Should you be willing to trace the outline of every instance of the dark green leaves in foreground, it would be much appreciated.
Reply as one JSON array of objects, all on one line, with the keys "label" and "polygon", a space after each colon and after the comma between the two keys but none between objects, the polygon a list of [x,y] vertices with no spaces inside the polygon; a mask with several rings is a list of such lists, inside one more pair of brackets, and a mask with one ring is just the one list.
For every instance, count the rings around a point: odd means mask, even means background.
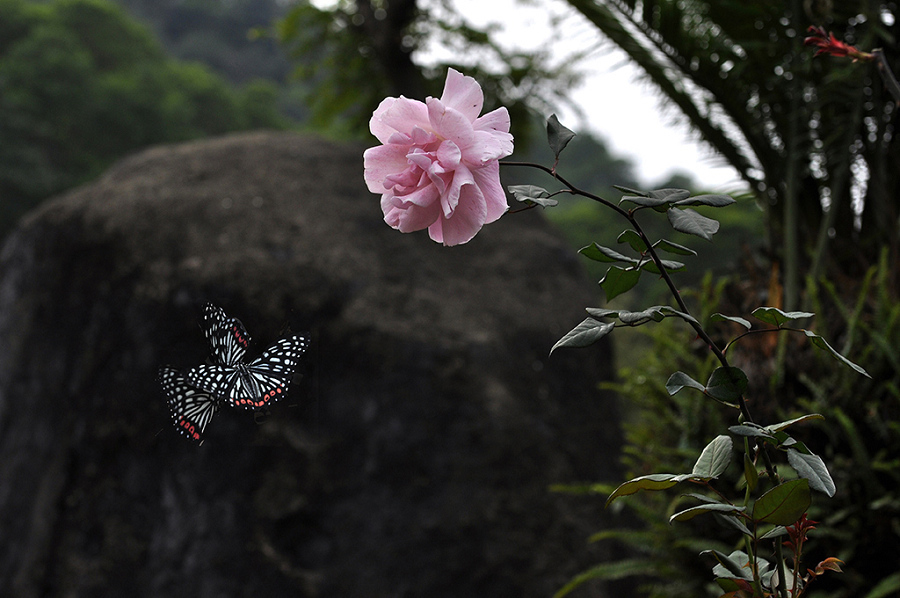
[{"label": "dark green leaves in foreground", "polygon": [[576,134],[561,124],[554,113],[547,119],[547,128],[548,142],[555,157],[558,160],[560,154],[569,142],[574,138]]},{"label": "dark green leaves in foreground", "polygon": [[[627,326],[631,327],[638,326],[651,322],[659,322],[668,317],[676,317],[692,323],[697,323],[694,318],[669,306],[655,306],[638,312],[597,308],[586,308],[589,316],[559,340],[552,348],[550,353],[561,347],[585,347],[594,343],[611,332],[616,327]],[[600,318],[617,318],[620,322],[603,322]]]},{"label": "dark green leaves in foreground", "polygon": [[[814,419],[824,419],[821,414],[808,414],[787,421],[767,426],[745,423],[729,427],[729,431],[736,435],[751,438],[768,444],[779,450],[786,452],[788,462],[800,478],[806,480],[809,488],[823,493],[830,497],[834,495],[836,490],[835,484],[823,460],[812,452],[805,444],[794,439],[785,432],[786,428],[795,424]],[[752,480],[748,477],[748,484]]]},{"label": "dark green leaves in foreground", "polygon": [[670,188],[644,192],[618,187],[626,195],[620,200],[620,204],[632,204],[636,206],[631,210],[648,209],[666,213],[669,221],[674,230],[684,233],[698,236],[708,241],[712,241],[712,237],[719,229],[719,223],[715,220],[702,215],[687,206],[723,207],[735,203],[734,199],[726,195],[707,194],[690,197],[689,191],[682,189],[674,189]]},{"label": "dark green leaves in foreground", "polygon": [[546,189],[532,185],[513,185],[508,187],[508,191],[512,194],[517,201],[525,203],[527,205],[539,205],[543,207],[551,207],[557,205],[558,201],[552,198],[550,193]]},{"label": "dark green leaves in foreground", "polygon": [[807,511],[811,503],[811,498],[809,485],[807,479],[798,479],[779,484],[758,498],[754,504],[752,512],[752,517],[755,521],[759,522],[785,526],[790,525],[797,521],[803,513]]},{"label": "dark green leaves in foreground", "polygon": [[[634,287],[644,271],[659,275],[664,271],[675,272],[683,270],[686,266],[678,261],[656,258],[651,254],[651,250],[658,255],[662,252],[683,256],[697,255],[695,251],[687,247],[662,239],[650,245],[648,240],[636,231],[627,229],[617,237],[618,243],[627,245],[636,255],[630,255],[594,243],[578,251],[589,259],[612,264],[600,284],[608,301]],[[719,223],[692,210],[688,206],[723,207],[735,202],[730,196],[705,194],[691,197],[689,190],[669,188],[645,192],[623,187],[615,187],[625,194],[619,204],[632,204],[631,212],[643,209],[651,209],[666,213],[674,230],[710,240],[719,228]],[[552,147],[558,147],[560,152],[570,138],[564,132],[568,131],[552,118],[548,123]],[[528,198],[537,201],[532,193]]]},{"label": "dark green leaves in foreground", "polygon": [[[637,253],[637,257],[629,256],[614,249],[593,243],[579,250],[582,255],[595,261],[614,264],[599,283],[604,291],[607,301],[633,288],[639,280],[642,272],[646,271],[657,275],[661,274],[660,268],[650,255],[646,242],[634,230],[625,230],[618,238],[618,243],[625,244]],[[697,255],[694,251],[688,248],[666,240],[661,240],[653,244],[653,248],[659,251],[680,255]],[[685,265],[679,261],[661,259],[660,263],[668,272],[677,272],[685,269]]]},{"label": "dark green leaves in foreground", "polygon": [[686,388],[692,388],[721,403],[736,408],[741,397],[747,389],[748,380],[746,375],[741,369],[734,367],[718,367],[711,375],[706,384],[698,382],[683,372],[676,372],[672,374],[666,383],[666,388],[671,396]]},{"label": "dark green leaves in foreground", "polygon": [[[653,474],[636,478],[621,484],[610,494],[606,504],[608,505],[618,497],[633,494],[642,490],[658,491],[670,488],[684,481],[705,482],[718,477],[726,470],[730,462],[734,443],[730,437],[722,435],[716,438],[704,448],[691,473],[687,474]],[[707,510],[717,510],[721,507],[712,507]]]},{"label": "dark green leaves in foreground", "polygon": [[759,320],[780,328],[802,331],[817,348],[827,351],[836,359],[866,377],[871,377],[864,368],[849,360],[832,347],[824,338],[807,329],[789,328],[784,325],[812,317],[814,313],[797,311],[788,312],[772,307],[760,307],[753,311],[752,315]]},{"label": "dark green leaves in foreground", "polygon": [[[617,498],[633,494],[639,491],[654,491],[665,490],[685,481],[704,484],[724,473],[732,460],[733,442],[730,437],[722,435],[717,437],[704,448],[691,473],[687,474],[653,474],[632,479],[618,486],[608,497],[607,506]],[[811,503],[810,484],[807,479],[802,478],[782,483],[767,491],[754,502],[749,518],[756,523],[766,523],[778,526],[786,526],[794,523],[807,511]],[[746,508],[722,501],[718,498],[688,493],[687,497],[695,499],[700,503],[671,515],[670,522],[686,521],[704,513],[718,513],[735,522],[737,529],[748,529],[737,517],[745,517]]]}]

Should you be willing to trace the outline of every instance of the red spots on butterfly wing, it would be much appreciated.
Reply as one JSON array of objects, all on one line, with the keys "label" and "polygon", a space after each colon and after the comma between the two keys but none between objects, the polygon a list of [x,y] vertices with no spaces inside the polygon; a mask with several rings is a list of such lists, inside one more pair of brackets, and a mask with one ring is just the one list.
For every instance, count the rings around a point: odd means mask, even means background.
[{"label": "red spots on butterfly wing", "polygon": [[187,420],[182,417],[178,422],[178,426],[183,429],[184,433],[195,440],[200,440],[200,434],[194,425],[194,424]]},{"label": "red spots on butterfly wing", "polygon": [[249,345],[249,341],[244,332],[240,327],[233,323],[231,327],[232,334],[236,342],[238,343],[246,349]]}]

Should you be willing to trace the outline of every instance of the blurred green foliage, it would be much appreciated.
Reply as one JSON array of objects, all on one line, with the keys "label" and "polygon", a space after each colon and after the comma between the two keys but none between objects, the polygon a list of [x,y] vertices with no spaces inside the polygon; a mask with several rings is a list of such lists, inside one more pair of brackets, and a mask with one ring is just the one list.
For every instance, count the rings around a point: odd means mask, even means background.
[{"label": "blurred green foliage", "polygon": [[[805,413],[821,413],[826,419],[797,426],[793,435],[823,457],[838,488],[833,500],[818,494],[808,516],[819,522],[805,549],[807,567],[831,555],[844,560],[843,573],[817,579],[811,595],[832,598],[882,598],[900,593],[900,379],[900,305],[892,295],[890,261],[885,251],[879,263],[871,267],[860,281],[845,281],[845,288],[829,280],[806,281],[817,317],[811,329],[831,335],[835,348],[869,370],[871,380],[839,365],[825,352],[817,350],[798,334],[756,335],[744,338],[729,350],[730,361],[748,373],[751,384],[746,397],[758,422],[765,424],[790,419]],[[616,347],[628,347],[627,359],[620,359],[618,381],[603,386],[619,393],[626,416],[625,479],[657,472],[686,471],[704,445],[734,420],[734,414],[696,393],[667,394],[665,382],[674,371],[682,370],[705,380],[717,363],[686,326],[668,321],[655,326],[623,331]],[[624,510],[621,528],[597,531],[590,540],[616,542],[622,549],[622,560],[600,564],[581,579],[633,577],[642,595],[657,598],[682,598],[720,595],[722,590],[711,584],[713,562],[704,563],[696,554],[712,545],[726,554],[739,547],[739,533],[708,518],[699,517],[688,523],[667,524],[667,516],[677,511],[684,498],[673,494],[646,492],[617,501],[613,507]],[[764,272],[718,277],[707,275],[695,291],[682,291],[697,318],[705,324],[713,311],[746,317],[751,307],[765,303]],[[596,492],[599,502],[618,485],[619,479],[567,488],[568,492]],[[720,346],[740,330],[725,322],[707,328]],[[726,475],[737,481],[742,473],[735,463]],[[780,473],[790,478],[790,468],[782,463]]]},{"label": "blurred green foliage", "polygon": [[290,3],[277,0],[123,0],[114,0],[136,19],[145,24],[153,31],[168,54],[182,60],[202,62],[234,84],[243,84],[259,78],[282,83],[292,67],[275,40],[258,37],[252,33],[256,28],[268,27],[288,10]]},{"label": "blurred green foliage", "polygon": [[122,10],[105,0],[60,0],[38,3],[21,0],[0,0],[0,215],[0,235],[5,235],[19,216],[42,199],[94,177],[108,165],[132,150],[151,144],[185,140],[249,128],[286,126],[286,121],[278,113],[271,84],[256,81],[238,92],[204,66],[170,60],[149,32],[126,16]]}]

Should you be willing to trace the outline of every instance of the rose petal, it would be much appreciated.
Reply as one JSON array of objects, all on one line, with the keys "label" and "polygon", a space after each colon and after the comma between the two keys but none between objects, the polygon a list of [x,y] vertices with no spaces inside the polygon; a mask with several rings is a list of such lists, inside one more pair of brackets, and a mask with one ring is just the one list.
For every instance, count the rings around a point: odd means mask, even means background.
[{"label": "rose petal", "polygon": [[428,117],[428,112],[424,103],[402,97],[396,98],[387,98],[381,102],[373,114],[369,124],[371,133],[382,143],[388,143],[392,135],[397,132],[411,134],[416,126],[427,131],[430,127]]},{"label": "rose petal", "polygon": [[437,221],[428,228],[429,236],[434,240],[448,246],[452,246],[465,243],[472,239],[479,231],[485,223],[486,209],[483,196],[475,185],[465,185],[458,205],[451,218],[446,218],[442,215]]},{"label": "rose petal", "polygon": [[500,107],[476,119],[473,124],[473,128],[477,130],[498,131],[496,132],[508,133],[510,128],[510,117],[508,111],[505,107]]},{"label": "rose petal", "polygon": [[435,189],[430,186],[423,190],[423,200],[427,200],[426,195],[429,189],[432,193],[431,201],[425,201],[425,205],[406,204],[401,207],[395,205],[396,198],[382,197],[381,205],[384,215],[385,222],[394,228],[406,233],[421,230],[430,226],[440,217],[440,203]]},{"label": "rose petal", "polygon": [[433,130],[442,138],[451,140],[465,152],[465,148],[471,144],[475,133],[470,120],[457,110],[444,106],[440,101],[430,97],[427,101],[427,110],[430,124]]},{"label": "rose petal", "polygon": [[481,87],[474,78],[466,76],[453,69],[449,68],[443,92],[440,100],[445,106],[455,109],[471,122],[475,121],[483,108],[483,93]]},{"label": "rose petal", "polygon": [[461,147],[464,159],[471,167],[481,167],[490,161],[495,161],[504,156],[503,146],[497,138],[492,134],[485,131],[474,131],[470,144]]},{"label": "rose petal", "polygon": [[437,154],[437,158],[441,165],[443,167],[448,170],[454,169],[460,164],[462,156],[462,152],[457,144],[450,140],[445,140],[439,147]]},{"label": "rose petal", "polygon": [[492,133],[493,137],[501,144],[501,158],[509,155],[513,153],[513,136],[509,134],[510,118],[506,107],[502,107],[484,115],[476,120],[473,126],[476,131],[486,131]]},{"label": "rose petal", "polygon": [[499,163],[495,161],[488,164],[484,167],[472,171],[474,180],[484,197],[486,206],[485,224],[493,222],[500,218],[509,208],[507,199],[499,178]]},{"label": "rose petal", "polygon": [[364,153],[364,177],[369,191],[375,193],[384,193],[385,189],[383,185],[385,178],[391,175],[402,172],[408,167],[407,148],[394,145],[385,145],[367,149]]},{"label": "rose petal", "polygon": [[475,180],[470,170],[461,164],[457,169],[453,171],[453,177],[449,187],[441,196],[441,200],[442,212],[445,217],[450,218],[456,210],[465,187],[470,186],[475,187]]}]

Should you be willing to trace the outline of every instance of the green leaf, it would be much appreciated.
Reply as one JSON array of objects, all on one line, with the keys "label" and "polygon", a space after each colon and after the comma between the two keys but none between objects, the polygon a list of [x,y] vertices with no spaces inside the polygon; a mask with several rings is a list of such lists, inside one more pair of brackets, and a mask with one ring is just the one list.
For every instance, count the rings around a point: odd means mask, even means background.
[{"label": "green leaf", "polygon": [[731,432],[739,436],[750,437],[760,437],[768,439],[775,440],[775,437],[768,429],[758,425],[746,423],[746,424],[735,425],[728,428]]},{"label": "green leaf", "polygon": [[[774,567],[772,570],[760,575],[760,579],[764,587],[768,588],[777,589],[779,585],[779,581],[777,571]],[[792,588],[794,584],[794,576],[792,570],[786,566],[784,570],[786,588]]]},{"label": "green leaf", "polygon": [[560,123],[556,115],[552,114],[547,121],[547,129],[548,141],[554,156],[558,159],[560,154],[569,142],[575,137],[575,133],[564,126]]},{"label": "green leaf", "polygon": [[584,309],[588,314],[597,319],[608,317],[613,317],[617,318],[620,313],[627,313],[627,310],[620,310],[604,308],[595,308],[589,307]]},{"label": "green leaf", "polygon": [[[685,265],[680,262],[669,260],[660,260],[666,270],[672,272],[682,271],[685,269]],[[653,260],[649,260],[642,263],[641,268],[655,274],[662,274]]]},{"label": "green leaf", "polygon": [[704,216],[689,208],[681,209],[671,208],[667,210],[668,219],[674,230],[684,233],[698,236],[708,241],[712,241],[712,237],[719,229],[719,222]]},{"label": "green leaf", "polygon": [[789,449],[787,452],[787,458],[789,463],[801,478],[806,479],[812,489],[823,493],[830,497],[834,496],[836,489],[834,482],[825,464],[821,458],[814,454],[807,454]]},{"label": "green leaf", "polygon": [[747,320],[743,318],[734,316],[727,316],[720,313],[715,313],[710,316],[709,322],[712,323],[722,321],[728,321],[736,323],[740,325],[749,330],[751,327],[751,323]]},{"label": "green leaf", "polygon": [[824,420],[824,416],[820,414],[807,414],[796,418],[767,426],[766,429],[773,432],[777,432],[785,429],[794,424],[813,419]]},{"label": "green leaf", "polygon": [[623,196],[619,203],[633,203],[641,207],[650,207],[654,208],[662,206],[668,206],[671,202],[664,198],[644,196],[639,197],[631,196]]},{"label": "green leaf", "polygon": [[785,450],[789,448],[807,455],[811,455],[813,454],[804,443],[800,442],[789,436],[784,431],[774,432],[778,443],[777,447]]},{"label": "green leaf", "polygon": [[723,435],[719,435],[704,448],[694,466],[691,475],[696,478],[707,480],[716,478],[726,470],[731,460],[733,448],[733,441],[729,436]]},{"label": "green leaf", "polygon": [[635,286],[639,280],[641,273],[641,269],[624,269],[617,266],[612,266],[608,270],[605,276],[599,283],[604,292],[607,302],[611,301],[615,297],[629,290]]},{"label": "green leaf", "polygon": [[589,317],[584,320],[577,326],[555,343],[550,352],[552,354],[555,349],[562,347],[586,347],[594,343],[611,332],[614,327],[614,323],[604,323]]},{"label": "green leaf", "polygon": [[684,199],[674,203],[673,205],[680,206],[692,206],[701,205],[713,207],[722,207],[730,205],[737,202],[731,197],[726,195],[714,194],[704,194]]},{"label": "green leaf", "polygon": [[683,312],[676,310],[669,306],[662,306],[661,309],[669,315],[677,317],[682,319],[689,323],[693,323],[699,325],[699,322],[692,316]]},{"label": "green leaf", "polygon": [[[716,550],[706,550],[699,553],[702,555],[711,554],[720,564],[713,568],[713,572],[716,577],[730,577],[752,581],[752,572],[748,566],[749,562],[749,557],[742,551],[735,551],[728,555]],[[761,558],[759,562],[764,562]]]},{"label": "green leaf", "polygon": [[654,247],[666,252],[681,255],[689,255],[696,256],[697,252],[684,246],[662,239],[654,243]]},{"label": "green leaf", "polygon": [[755,490],[758,484],[759,475],[755,465],[750,457],[748,453],[744,452],[744,476],[747,483],[747,486],[751,492]]},{"label": "green leaf", "polygon": [[693,388],[702,392],[705,392],[705,386],[690,377],[686,374],[680,371],[678,371],[671,375],[666,384],[667,391],[670,395],[674,395],[686,387]]},{"label": "green leaf", "polygon": [[752,516],[755,521],[787,526],[796,522],[809,508],[811,501],[809,482],[805,479],[798,479],[782,483],[763,494],[755,503],[753,507]]},{"label": "green leaf", "polygon": [[760,539],[769,539],[784,536],[782,535],[787,535],[788,532],[784,526],[776,526],[761,536],[760,535]]},{"label": "green leaf", "polygon": [[739,368],[730,366],[728,367],[720,367],[714,370],[707,383],[705,391],[708,395],[717,400],[729,403],[736,403],[746,391],[748,382],[747,375]]},{"label": "green leaf", "polygon": [[623,193],[635,196],[642,197],[649,197],[649,193],[642,191],[633,189],[628,187],[617,185],[613,185],[613,188]]},{"label": "green leaf", "polygon": [[557,205],[558,201],[550,197],[550,193],[543,188],[532,185],[513,185],[508,187],[508,191],[514,196],[517,201],[539,205],[543,207],[551,207]]},{"label": "green leaf", "polygon": [[865,369],[846,358],[829,345],[824,338],[808,330],[802,330],[816,347],[828,351],[833,357],[866,377],[871,378]]},{"label": "green leaf", "polygon": [[652,321],[658,322],[667,317],[677,317],[689,322],[697,323],[697,320],[688,314],[681,312],[669,306],[664,305],[660,306],[653,306],[639,312],[634,312],[620,309],[596,308],[586,308],[587,313],[591,316],[597,319],[608,317],[613,317],[617,318],[624,324],[631,326],[637,326]]},{"label": "green leaf", "polygon": [[771,307],[759,307],[751,313],[754,317],[762,321],[773,325],[780,328],[786,322],[812,317],[816,314],[809,312],[803,312],[799,311],[785,312],[777,308]]},{"label": "green leaf", "polygon": [[674,203],[685,199],[689,197],[690,191],[678,188],[661,188],[663,189],[654,190],[649,193],[650,196],[656,198],[664,199],[669,202]]},{"label": "green leaf", "polygon": [[606,501],[607,506],[616,498],[633,494],[641,490],[658,491],[670,488],[691,477],[685,474],[652,474],[645,476],[639,477],[625,482],[616,488]]},{"label": "green leaf", "polygon": [[622,311],[618,315],[621,322],[630,326],[637,326],[651,321],[660,322],[666,317],[663,312],[660,306],[655,306],[639,312]]},{"label": "green leaf", "polygon": [[621,233],[617,239],[617,243],[627,243],[637,252],[642,254],[649,249],[644,241],[636,231],[629,229],[627,229]]},{"label": "green leaf", "polygon": [[640,192],[637,196],[625,196],[621,198],[620,203],[633,203],[641,207],[650,207],[662,211],[668,206],[674,203],[685,199],[690,195],[689,191],[682,189],[658,189],[645,194]]},{"label": "green leaf", "polygon": [[598,245],[597,243],[592,243],[591,245],[581,248],[579,253],[595,261],[610,263],[613,262],[623,262],[632,264],[636,264],[639,260],[624,255],[610,248]]},{"label": "green leaf", "polygon": [[692,519],[698,515],[713,512],[733,514],[739,513],[745,510],[744,507],[721,503],[713,503],[696,506],[676,513],[669,518],[669,523],[676,521],[686,521]]}]

